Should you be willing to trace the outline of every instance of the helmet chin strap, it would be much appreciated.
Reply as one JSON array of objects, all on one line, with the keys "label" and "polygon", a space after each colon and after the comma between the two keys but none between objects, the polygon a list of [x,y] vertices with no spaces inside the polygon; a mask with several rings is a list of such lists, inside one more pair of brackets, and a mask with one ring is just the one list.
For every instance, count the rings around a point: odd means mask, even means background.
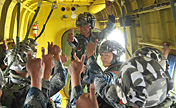
[{"label": "helmet chin strap", "polygon": [[120,58],[121,57],[119,57],[114,54],[113,53],[113,58],[110,64],[113,64],[119,62]]}]

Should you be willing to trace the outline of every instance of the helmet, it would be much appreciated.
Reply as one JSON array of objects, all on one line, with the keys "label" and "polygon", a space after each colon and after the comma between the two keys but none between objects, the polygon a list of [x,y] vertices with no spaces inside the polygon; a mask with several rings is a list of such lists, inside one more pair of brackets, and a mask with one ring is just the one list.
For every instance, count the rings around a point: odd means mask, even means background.
[{"label": "helmet", "polygon": [[[28,46],[27,43],[23,44],[23,42],[20,42],[19,48],[19,52],[18,52],[16,60],[15,60],[10,68],[12,70],[18,71],[21,72],[27,72],[26,68],[27,58],[27,52],[30,51],[31,51],[32,55],[35,59],[36,55],[35,57],[35,48],[34,50],[32,45],[32,48],[28,42]],[[10,49],[6,56],[6,57],[4,61],[6,65],[9,65],[13,59],[15,50],[15,47],[11,48],[13,49]]]},{"label": "helmet", "polygon": [[34,40],[35,39],[30,38],[29,37],[25,43],[26,45],[31,47],[35,53],[36,51],[37,53],[37,49],[36,46],[40,45]]},{"label": "helmet", "polygon": [[112,52],[113,54],[113,59],[111,63],[112,64],[117,63],[115,62],[119,62],[120,58],[120,56],[122,56],[125,51],[125,50],[117,41],[111,40],[107,40],[101,44],[100,49],[100,55],[101,53]]},{"label": "helmet", "polygon": [[136,56],[138,57],[133,57],[124,63],[121,67],[119,72],[116,76],[116,80],[115,81],[117,94],[124,104],[128,106],[141,107],[152,107],[157,105],[164,101],[167,95],[168,90],[167,85],[168,87],[168,77],[159,63],[155,60],[151,58],[144,56]]},{"label": "helmet", "polygon": [[76,21],[76,27],[82,26],[86,26],[91,25],[89,26],[93,29],[95,26],[95,21],[96,21],[95,17],[88,12],[84,12],[83,14],[79,14]]},{"label": "helmet", "polygon": [[133,56],[141,56],[141,55],[149,57],[154,59],[163,67],[164,71],[168,71],[170,66],[167,59],[166,58],[163,53],[159,50],[155,48],[147,47],[143,47],[139,49],[134,52]]},{"label": "helmet", "polygon": [[2,89],[2,88],[5,84],[6,82],[3,75],[1,68],[0,70],[0,89]]}]

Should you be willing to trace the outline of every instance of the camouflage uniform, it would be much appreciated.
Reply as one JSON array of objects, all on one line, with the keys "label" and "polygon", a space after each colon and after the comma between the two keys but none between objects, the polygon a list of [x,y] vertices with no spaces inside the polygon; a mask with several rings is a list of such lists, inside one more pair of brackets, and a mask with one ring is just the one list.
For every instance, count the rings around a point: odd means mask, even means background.
[{"label": "camouflage uniform", "polygon": [[[73,48],[72,53],[72,57],[75,51],[77,53],[77,57],[80,58],[81,58],[82,55],[86,53],[86,50],[88,43],[94,43],[97,38],[98,40],[97,48],[98,48],[100,43],[101,43],[103,39],[107,38],[107,37],[116,27],[115,21],[115,17],[113,15],[109,15],[109,17],[107,25],[105,29],[104,29],[100,32],[91,32],[91,29],[92,29],[94,28],[95,24],[95,20],[94,15],[93,17],[90,13],[86,12],[84,14],[80,14],[78,17],[77,22],[76,20],[76,24],[77,28],[79,26],[85,26],[90,25],[90,34],[89,38],[87,38],[84,36],[80,34],[79,36],[75,37],[73,42],[69,42],[69,45]],[[97,52],[96,56],[96,58],[98,54]],[[86,60],[85,58],[85,62],[86,64]],[[72,58],[73,60],[73,57]]]},{"label": "camouflage uniform", "polygon": [[[17,59],[13,64],[10,69],[11,69],[8,81],[2,90],[4,91],[2,95],[1,102],[1,104],[6,106],[9,108],[21,108],[23,105],[26,96],[30,87],[30,78],[22,77],[18,76],[15,71],[23,72],[27,72],[26,68],[27,56],[27,52],[31,50],[33,55],[35,50],[31,49],[34,47],[29,47],[28,45],[24,44],[22,45],[21,43],[19,50],[19,52],[17,56]],[[61,62],[55,61],[54,73],[50,81],[43,79],[42,80],[42,91],[46,97],[47,97],[45,101],[48,102],[49,97],[50,97],[59,91],[65,86],[66,80],[66,72]],[[9,63],[13,56],[13,50],[7,55],[8,60],[8,64]],[[25,101],[28,102],[28,98]],[[33,57],[35,57],[34,54]],[[25,103],[27,104],[29,103]]]},{"label": "camouflage uniform", "polygon": [[123,47],[117,42],[113,40],[107,40],[101,44],[99,53],[102,54],[102,53],[106,53],[111,52],[113,54],[113,58],[110,64],[111,64],[104,72],[99,65],[98,65],[94,56],[91,56],[88,60],[86,64],[87,69],[86,70],[89,75],[88,74],[89,82],[90,83],[92,83],[93,78],[100,74],[101,75],[103,75],[106,80],[107,83],[110,84],[115,84],[115,80],[116,72],[117,74],[122,63],[120,61],[120,56],[122,56],[122,55],[125,51]]},{"label": "camouflage uniform", "polygon": [[[86,66],[87,68],[86,70],[88,73],[89,74],[85,77],[88,77],[88,82],[91,83],[92,83],[94,78],[97,77],[102,77],[106,83],[106,84],[111,85],[111,84],[115,84],[115,78],[116,74],[118,74],[119,69],[122,63],[120,61],[120,57],[125,51],[123,47],[121,47],[121,45],[117,42],[112,40],[108,40],[104,42],[103,42],[101,46],[100,47],[100,52],[99,52],[100,54],[110,52],[113,54],[113,61],[112,59],[111,64],[104,72],[101,68],[97,63],[95,58],[96,57],[92,56],[87,60]],[[107,104],[104,101],[99,95],[97,98],[98,99],[99,107],[102,108],[108,108],[113,107]],[[74,106],[75,102],[75,101],[71,100],[71,101]],[[79,95],[75,96],[75,98],[78,99]],[[70,92],[73,94],[75,94],[77,94],[73,92],[75,91]],[[78,91],[80,90],[75,90]]]},{"label": "camouflage uniform", "polygon": [[47,98],[43,93],[42,91],[37,88],[33,87],[31,88],[30,88],[28,93],[26,97],[26,98],[23,108],[46,108],[47,106],[47,100],[46,102]]}]

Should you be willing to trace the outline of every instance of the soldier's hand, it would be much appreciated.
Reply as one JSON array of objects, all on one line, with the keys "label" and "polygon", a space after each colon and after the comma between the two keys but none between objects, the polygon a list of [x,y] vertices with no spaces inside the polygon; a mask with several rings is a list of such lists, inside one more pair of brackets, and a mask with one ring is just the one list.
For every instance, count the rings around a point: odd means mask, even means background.
[{"label": "soldier's hand", "polygon": [[74,40],[74,29],[72,29],[72,33],[69,33],[67,37],[69,42],[73,42]]},{"label": "soldier's hand", "polygon": [[86,93],[80,96],[76,102],[76,108],[98,108],[98,104],[95,93],[95,88],[94,84],[91,84],[90,87],[90,93]]},{"label": "soldier's hand", "polygon": [[49,43],[51,42],[48,42],[48,54],[54,55],[53,54],[53,42]]},{"label": "soldier's hand", "polygon": [[165,56],[167,58],[171,50],[169,47],[171,43],[167,42],[164,42],[163,45],[163,53]]},{"label": "soldier's hand", "polygon": [[112,15],[112,3],[110,2],[111,1],[105,0],[106,8],[108,11],[109,15]]},{"label": "soldier's hand", "polygon": [[62,50],[59,46],[55,45],[53,47],[53,53],[56,61],[61,61],[60,55],[62,52]]},{"label": "soldier's hand", "polygon": [[31,77],[31,87],[35,87],[41,90],[41,77],[43,74],[43,70],[42,72],[43,68],[42,63],[40,58],[32,58],[32,56],[31,52],[28,52],[27,57],[27,65],[26,63],[28,73]]},{"label": "soldier's hand", "polygon": [[66,63],[68,60],[65,54],[62,54],[61,59],[62,63]]},{"label": "soldier's hand", "polygon": [[69,66],[69,70],[68,68],[69,72],[69,73],[72,77],[73,73],[75,75],[80,75],[83,70],[84,64],[85,55],[83,54],[81,58],[81,60],[79,60],[79,59],[76,55],[76,53],[74,53],[75,60],[71,61],[70,65]]},{"label": "soldier's hand", "polygon": [[0,100],[2,95],[2,90],[0,90]]},{"label": "soldier's hand", "polygon": [[42,46],[41,50],[42,52],[42,63],[44,67],[44,72],[42,78],[48,80],[49,80],[52,72],[52,68],[55,66],[54,61],[54,59],[52,55],[50,54],[45,55],[45,50]]},{"label": "soldier's hand", "polygon": [[95,42],[96,43],[90,43],[88,44],[86,49],[87,55],[88,58],[93,55],[96,49],[97,44],[98,40],[97,38]]},{"label": "soldier's hand", "polygon": [[[71,84],[72,90],[75,86],[80,85],[81,79],[80,75],[81,75],[82,70],[83,72],[84,61],[85,57],[84,53],[81,58],[81,60],[80,60],[76,57],[74,61],[71,62],[69,66],[68,71],[71,76]],[[76,56],[76,53],[73,54]]]},{"label": "soldier's hand", "polygon": [[7,50],[8,48],[7,44],[5,40],[0,41],[4,43],[0,44],[1,47],[2,45],[3,50]]}]

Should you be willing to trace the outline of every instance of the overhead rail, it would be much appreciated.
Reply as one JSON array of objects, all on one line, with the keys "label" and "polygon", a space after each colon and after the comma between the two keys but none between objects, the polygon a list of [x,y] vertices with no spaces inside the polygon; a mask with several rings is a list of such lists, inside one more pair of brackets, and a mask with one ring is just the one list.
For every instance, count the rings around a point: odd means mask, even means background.
[{"label": "overhead rail", "polygon": [[[135,10],[129,13],[128,14],[128,15],[132,15],[141,14],[147,13],[155,11],[157,11],[165,9],[171,8],[171,6],[169,2],[165,2],[161,4],[156,4],[146,7],[144,7],[140,9]],[[176,3],[173,3],[174,6],[176,6]]]},{"label": "overhead rail", "polygon": [[[14,41],[12,40],[8,40],[6,41],[7,45],[8,43],[12,43]],[[3,42],[0,42],[0,45],[3,45]]]}]

